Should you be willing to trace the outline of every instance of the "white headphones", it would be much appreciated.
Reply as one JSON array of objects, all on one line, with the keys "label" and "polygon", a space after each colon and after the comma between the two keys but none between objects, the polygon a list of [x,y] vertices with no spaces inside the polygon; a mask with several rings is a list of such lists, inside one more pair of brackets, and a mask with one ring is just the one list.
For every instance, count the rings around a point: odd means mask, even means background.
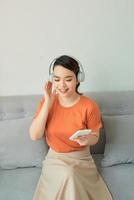
[{"label": "white headphones", "polygon": [[[79,61],[75,58],[71,56],[72,58],[78,62],[79,67],[79,71],[77,75],[77,78],[78,82],[83,82],[85,79],[85,75],[84,70],[81,63],[79,62],[81,61]],[[53,72],[53,68],[55,61],[59,58],[55,58],[50,65],[49,70],[49,81],[52,82],[53,78],[53,74],[54,76]]]}]

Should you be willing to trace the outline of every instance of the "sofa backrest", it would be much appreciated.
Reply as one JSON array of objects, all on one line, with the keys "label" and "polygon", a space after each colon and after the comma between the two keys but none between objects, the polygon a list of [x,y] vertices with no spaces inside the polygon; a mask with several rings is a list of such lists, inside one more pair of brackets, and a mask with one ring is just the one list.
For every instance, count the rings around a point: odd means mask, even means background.
[{"label": "sofa backrest", "polygon": [[[134,114],[134,91],[121,91],[117,92],[113,91],[114,92],[86,92],[84,95],[88,96],[96,101],[99,106],[101,111],[102,121],[103,123],[103,116],[108,115],[121,115]],[[27,119],[32,118],[36,108],[37,104],[40,99],[42,95],[24,95],[22,96],[4,96],[0,97],[0,124],[1,122],[0,129],[0,133],[2,133],[1,127],[4,127],[3,122],[5,121],[17,119]],[[105,144],[105,125],[103,124],[104,125],[102,129],[101,130],[101,136],[99,142],[95,145],[91,147],[91,152],[94,153],[102,153],[104,152]],[[46,150],[47,149],[47,145],[46,144],[45,149]],[[34,148],[32,145],[30,149]],[[20,120],[18,122],[21,124]],[[0,150],[0,154],[2,153]]]},{"label": "sofa backrest", "polygon": [[6,96],[0,97],[0,168],[5,169],[14,169],[20,167],[41,167],[42,165],[42,160],[43,160],[46,153],[47,153],[48,147],[44,141],[43,139],[36,142],[31,140],[29,133],[29,128],[31,124],[37,103],[39,100],[41,96],[37,95],[26,95],[24,96]]},{"label": "sofa backrest", "polygon": [[36,106],[38,102],[41,97],[41,95],[23,95],[21,96],[1,96],[0,99],[0,120],[5,120],[21,118],[26,117],[32,116],[35,110]]}]

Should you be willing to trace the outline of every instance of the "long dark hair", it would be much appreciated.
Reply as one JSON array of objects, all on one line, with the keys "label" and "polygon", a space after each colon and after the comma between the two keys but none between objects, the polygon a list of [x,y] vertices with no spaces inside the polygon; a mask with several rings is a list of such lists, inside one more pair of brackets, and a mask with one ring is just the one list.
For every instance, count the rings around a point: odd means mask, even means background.
[{"label": "long dark hair", "polygon": [[[55,66],[60,65],[67,69],[68,69],[74,72],[74,73],[76,77],[77,80],[77,76],[80,70],[79,64],[77,60],[71,57],[66,55],[63,55],[55,59],[55,61],[53,65],[53,71],[55,67]],[[80,85],[80,81],[76,86],[76,92],[80,95],[81,95],[83,94],[79,92],[78,89]]]}]

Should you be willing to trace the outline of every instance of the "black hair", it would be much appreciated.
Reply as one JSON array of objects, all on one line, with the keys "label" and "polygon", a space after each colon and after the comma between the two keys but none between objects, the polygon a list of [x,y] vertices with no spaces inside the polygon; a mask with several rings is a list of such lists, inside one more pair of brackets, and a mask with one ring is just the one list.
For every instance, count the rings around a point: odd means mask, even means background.
[{"label": "black hair", "polygon": [[[74,73],[76,77],[77,80],[77,76],[80,70],[79,64],[77,60],[67,55],[63,55],[55,59],[55,61],[53,65],[53,71],[55,67],[55,66],[60,65],[67,69],[68,69],[74,72]],[[78,82],[78,84],[76,86],[76,92],[80,95],[81,95],[83,94],[78,91],[78,89],[79,85],[80,87],[80,82]]]}]

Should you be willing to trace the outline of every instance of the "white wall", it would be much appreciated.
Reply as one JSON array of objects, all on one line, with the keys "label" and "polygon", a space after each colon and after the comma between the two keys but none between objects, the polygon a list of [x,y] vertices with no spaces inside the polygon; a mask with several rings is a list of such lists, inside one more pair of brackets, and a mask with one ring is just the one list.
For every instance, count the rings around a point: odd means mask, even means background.
[{"label": "white wall", "polygon": [[83,65],[86,75],[86,81],[81,86],[81,90],[85,91],[126,90],[130,90],[134,89],[134,61],[133,57],[134,51],[134,0],[74,0],[59,0],[55,1],[51,0],[5,0],[7,1],[0,0],[0,95],[33,94],[38,93],[42,93],[43,85],[48,76],[48,66],[54,58],[62,54],[68,54],[77,57]]}]

